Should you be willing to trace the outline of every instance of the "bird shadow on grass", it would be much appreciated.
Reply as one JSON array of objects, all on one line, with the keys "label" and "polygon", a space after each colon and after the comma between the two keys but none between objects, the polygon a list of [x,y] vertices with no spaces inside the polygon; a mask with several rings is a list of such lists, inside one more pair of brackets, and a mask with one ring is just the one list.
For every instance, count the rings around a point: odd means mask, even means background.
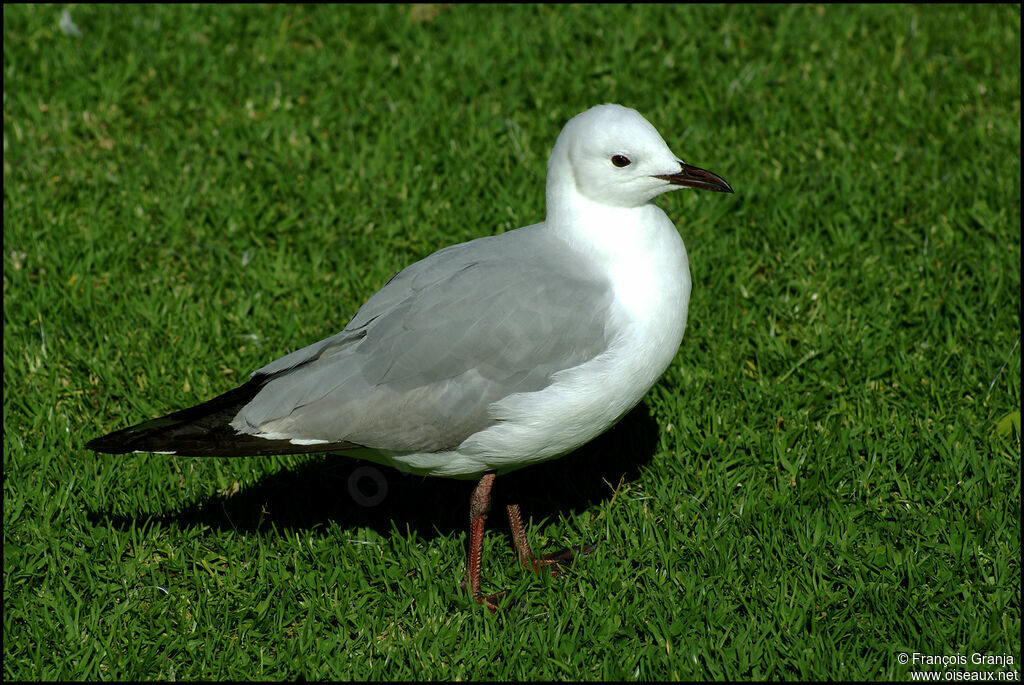
[{"label": "bird shadow on grass", "polygon": [[[181,510],[159,516],[90,511],[89,518],[94,524],[123,529],[156,521],[182,526],[205,525],[216,529],[258,534],[313,529],[331,520],[343,528],[367,527],[386,537],[394,529],[413,532],[425,540],[467,529],[470,495],[477,481],[408,475],[395,469],[340,455],[311,455],[309,461],[269,475],[231,495],[212,495]],[[568,455],[497,477],[492,493],[491,520],[503,520],[505,503],[519,503],[525,516],[536,521],[582,511],[602,500],[611,498],[618,483],[638,478],[642,467],[652,459],[658,439],[658,427],[642,403],[626,415],[615,427]]]}]

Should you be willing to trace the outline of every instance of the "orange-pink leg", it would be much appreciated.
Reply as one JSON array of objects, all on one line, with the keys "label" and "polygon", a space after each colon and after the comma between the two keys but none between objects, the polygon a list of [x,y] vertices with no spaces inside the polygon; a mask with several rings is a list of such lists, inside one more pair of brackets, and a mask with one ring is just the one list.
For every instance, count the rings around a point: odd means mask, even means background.
[{"label": "orange-pink leg", "polygon": [[481,590],[482,547],[485,523],[490,507],[490,492],[496,475],[492,472],[484,474],[471,495],[470,512],[470,524],[469,545],[467,563],[467,577],[463,587],[467,585],[472,597],[477,603],[485,604],[492,613],[497,610],[496,599],[505,593],[500,593],[484,596]]},{"label": "orange-pink leg", "polygon": [[506,507],[508,517],[514,544],[518,553],[520,563],[525,568],[539,574],[541,568],[548,567],[552,577],[557,577],[559,572],[558,566],[566,564],[578,554],[582,556],[588,555],[595,549],[595,545],[588,545],[578,550],[572,549],[567,549],[538,558],[534,556],[527,541],[519,504],[513,504]]},{"label": "orange-pink leg", "polygon": [[[490,494],[495,478],[495,473],[486,473],[480,480],[471,495],[470,510],[470,525],[466,580],[461,584],[468,589],[475,602],[486,606],[491,613],[495,612],[498,608],[496,600],[507,593],[500,592],[484,596],[481,589],[482,547],[486,519],[490,509]],[[548,568],[553,578],[558,576],[558,565],[568,563],[577,555],[586,556],[595,549],[595,545],[587,545],[582,548],[564,550],[538,558],[534,556],[526,539],[525,530],[519,505],[513,504],[506,507],[514,544],[522,566],[539,574],[542,568]]]}]

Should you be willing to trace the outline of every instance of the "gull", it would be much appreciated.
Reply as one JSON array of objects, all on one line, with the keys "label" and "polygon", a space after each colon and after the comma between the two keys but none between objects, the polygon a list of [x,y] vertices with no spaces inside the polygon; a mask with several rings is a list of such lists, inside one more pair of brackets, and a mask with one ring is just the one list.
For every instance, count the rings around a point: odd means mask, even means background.
[{"label": "gull", "polygon": [[[481,588],[482,540],[495,476],[564,455],[604,432],[636,405],[671,363],[684,335],[691,284],[686,248],[672,221],[651,200],[680,187],[733,193],[721,176],[681,161],[642,114],[620,105],[604,103],[570,118],[555,141],[547,166],[545,221],[540,223],[446,247],[400,271],[367,300],[341,332],[286,355],[255,371],[248,382],[207,402],[91,440],[85,447],[104,453],[152,452],[189,456],[227,457],[335,451],[421,475],[479,480],[471,496],[467,570],[463,583],[475,601],[494,611],[501,592],[485,596]],[[529,548],[518,504],[505,507],[521,565],[538,573],[543,567],[557,576],[557,565],[574,557],[574,550],[537,558]]]}]

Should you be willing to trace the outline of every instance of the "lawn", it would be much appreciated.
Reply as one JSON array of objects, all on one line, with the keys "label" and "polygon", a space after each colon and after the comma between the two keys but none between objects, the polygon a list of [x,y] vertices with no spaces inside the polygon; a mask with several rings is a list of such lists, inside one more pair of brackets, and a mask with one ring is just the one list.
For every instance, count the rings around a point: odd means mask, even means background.
[{"label": "lawn", "polygon": [[[1012,656],[1013,666],[963,666],[968,670],[1011,671],[1020,665],[1020,247],[1020,6],[965,6],[82,6],[4,6],[4,678],[9,679],[360,679],[445,680],[908,679],[901,654]],[[461,593],[470,482],[412,477],[344,457],[316,455],[228,459],[98,455],[82,447],[93,436],[208,399],[279,356],[340,330],[362,302],[399,269],[446,245],[542,221],[546,156],[565,120],[601,102],[619,102],[643,113],[684,160],[723,175],[736,194],[680,192],[658,199],[687,242],[694,284],[686,337],[670,369],[624,422],[576,454],[496,479],[495,497],[519,497],[536,548],[596,543],[597,550],[554,581],[518,570],[498,506],[485,543],[485,590],[509,589],[507,604],[493,616]]]}]

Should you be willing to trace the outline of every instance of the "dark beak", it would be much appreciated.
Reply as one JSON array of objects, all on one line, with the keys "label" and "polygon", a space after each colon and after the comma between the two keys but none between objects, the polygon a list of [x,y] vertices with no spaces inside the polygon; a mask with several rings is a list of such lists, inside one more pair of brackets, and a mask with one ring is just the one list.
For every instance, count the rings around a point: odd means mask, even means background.
[{"label": "dark beak", "polygon": [[668,182],[675,185],[720,192],[734,193],[732,187],[721,177],[707,170],[680,162],[681,171],[675,174],[655,175],[654,177]]}]

